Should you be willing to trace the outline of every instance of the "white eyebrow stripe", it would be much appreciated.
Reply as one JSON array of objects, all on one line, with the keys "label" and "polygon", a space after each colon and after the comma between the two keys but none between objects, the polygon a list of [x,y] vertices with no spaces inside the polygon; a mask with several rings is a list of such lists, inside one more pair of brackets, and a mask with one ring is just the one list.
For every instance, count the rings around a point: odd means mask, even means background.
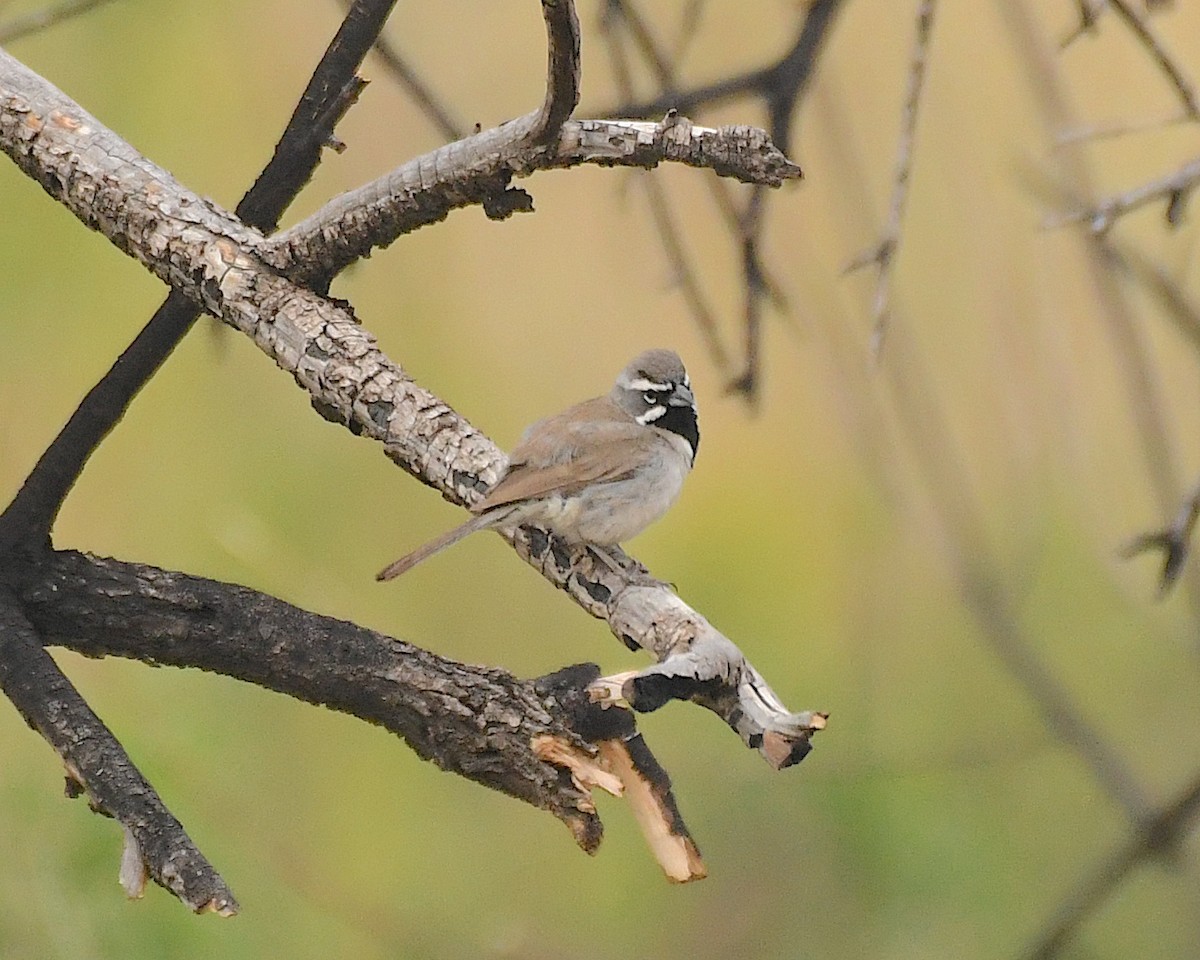
[{"label": "white eyebrow stripe", "polygon": [[652,381],[644,377],[624,381],[622,385],[628,389],[638,391],[649,391],[658,392],[672,390],[674,385],[670,383],[659,383]]}]

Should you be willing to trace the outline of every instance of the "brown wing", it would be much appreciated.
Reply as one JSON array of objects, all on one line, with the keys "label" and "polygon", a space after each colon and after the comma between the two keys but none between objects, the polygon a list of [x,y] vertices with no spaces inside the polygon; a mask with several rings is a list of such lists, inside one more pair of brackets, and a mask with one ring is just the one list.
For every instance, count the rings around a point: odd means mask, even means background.
[{"label": "brown wing", "polygon": [[647,431],[605,397],[584,402],[558,415],[534,424],[511,455],[506,473],[472,509],[477,514],[495,507],[523,500],[543,498],[558,494],[569,495],[590,484],[614,481],[630,475],[631,456],[637,450],[630,447],[648,441]]}]

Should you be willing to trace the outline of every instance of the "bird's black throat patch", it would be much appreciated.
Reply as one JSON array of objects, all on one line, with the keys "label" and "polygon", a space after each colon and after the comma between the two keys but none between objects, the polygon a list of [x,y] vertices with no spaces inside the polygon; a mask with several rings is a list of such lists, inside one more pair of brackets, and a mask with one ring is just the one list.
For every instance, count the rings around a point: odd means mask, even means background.
[{"label": "bird's black throat patch", "polygon": [[667,404],[665,413],[652,422],[653,426],[672,432],[684,438],[692,449],[692,460],[694,464],[699,445],[700,438],[697,413],[694,407],[690,405],[676,406]]}]

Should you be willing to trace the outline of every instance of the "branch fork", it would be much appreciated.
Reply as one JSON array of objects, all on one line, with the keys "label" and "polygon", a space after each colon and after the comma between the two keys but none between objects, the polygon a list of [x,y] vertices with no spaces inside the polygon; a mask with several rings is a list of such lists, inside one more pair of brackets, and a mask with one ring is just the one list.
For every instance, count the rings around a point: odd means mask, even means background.
[{"label": "branch fork", "polygon": [[[680,882],[704,876],[705,868],[674,804],[668,779],[637,734],[629,711],[604,711],[585,692],[600,672],[591,666],[535,682],[460,664],[361,628],[300,611],[256,591],[153,568],[48,549],[50,528],[66,493],[91,453],[202,309],[245,334],[297,381],[321,414],[378,443],[398,465],[454,502],[466,503],[503,467],[504,453],[386,356],[347,304],[322,296],[331,278],[355,259],[464,205],[481,204],[490,215],[504,216],[528,207],[528,195],[509,186],[512,176],[583,163],[652,167],[665,160],[711,169],[721,176],[776,186],[801,174],[763,131],[748,127],[701,128],[672,112],[661,122],[569,119],[578,101],[579,31],[572,2],[542,0],[550,44],[546,101],[534,113],[449,145],[339,199],[287,232],[266,235],[311,172],[335,122],[362,89],[352,72],[386,19],[391,2],[356,0],[342,30],[365,15],[370,23],[346,50],[341,30],[326,55],[332,94],[297,112],[275,159],[292,136],[299,155],[286,177],[270,166],[234,215],[188,190],[42,79],[0,49],[0,148],[56,199],[173,288],[162,310],[173,332],[123,372],[122,359],[94,392],[113,392],[100,428],[83,430],[56,459],[50,452],[0,519],[0,687],[56,750],[93,808],[118,820],[125,836],[119,878],[128,895],[140,897],[149,876],[195,910],[236,913],[237,902],[118,744],[46,654],[45,645],[213,670],[358,716],[397,732],[421,757],[556,814],[590,853],[602,835],[589,788],[620,788],[634,803],[639,821],[667,875]],[[621,697],[637,710],[655,709],[670,699],[689,699],[714,711],[777,769],[801,760],[825,714],[790,713],[736,646],[637,563],[602,564],[586,546],[558,543],[541,531],[522,529],[510,534],[517,552],[627,643],[656,655],[659,664],[620,680]]]}]

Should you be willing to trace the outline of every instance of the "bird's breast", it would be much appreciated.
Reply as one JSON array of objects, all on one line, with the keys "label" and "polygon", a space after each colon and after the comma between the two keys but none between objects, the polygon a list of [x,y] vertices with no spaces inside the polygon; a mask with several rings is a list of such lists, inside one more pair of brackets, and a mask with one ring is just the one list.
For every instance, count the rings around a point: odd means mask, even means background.
[{"label": "bird's breast", "polygon": [[552,525],[571,537],[604,545],[619,544],[635,536],[662,516],[677,499],[690,468],[690,448],[685,456],[671,444],[664,443],[626,478],[596,485],[578,496],[565,498]]}]

